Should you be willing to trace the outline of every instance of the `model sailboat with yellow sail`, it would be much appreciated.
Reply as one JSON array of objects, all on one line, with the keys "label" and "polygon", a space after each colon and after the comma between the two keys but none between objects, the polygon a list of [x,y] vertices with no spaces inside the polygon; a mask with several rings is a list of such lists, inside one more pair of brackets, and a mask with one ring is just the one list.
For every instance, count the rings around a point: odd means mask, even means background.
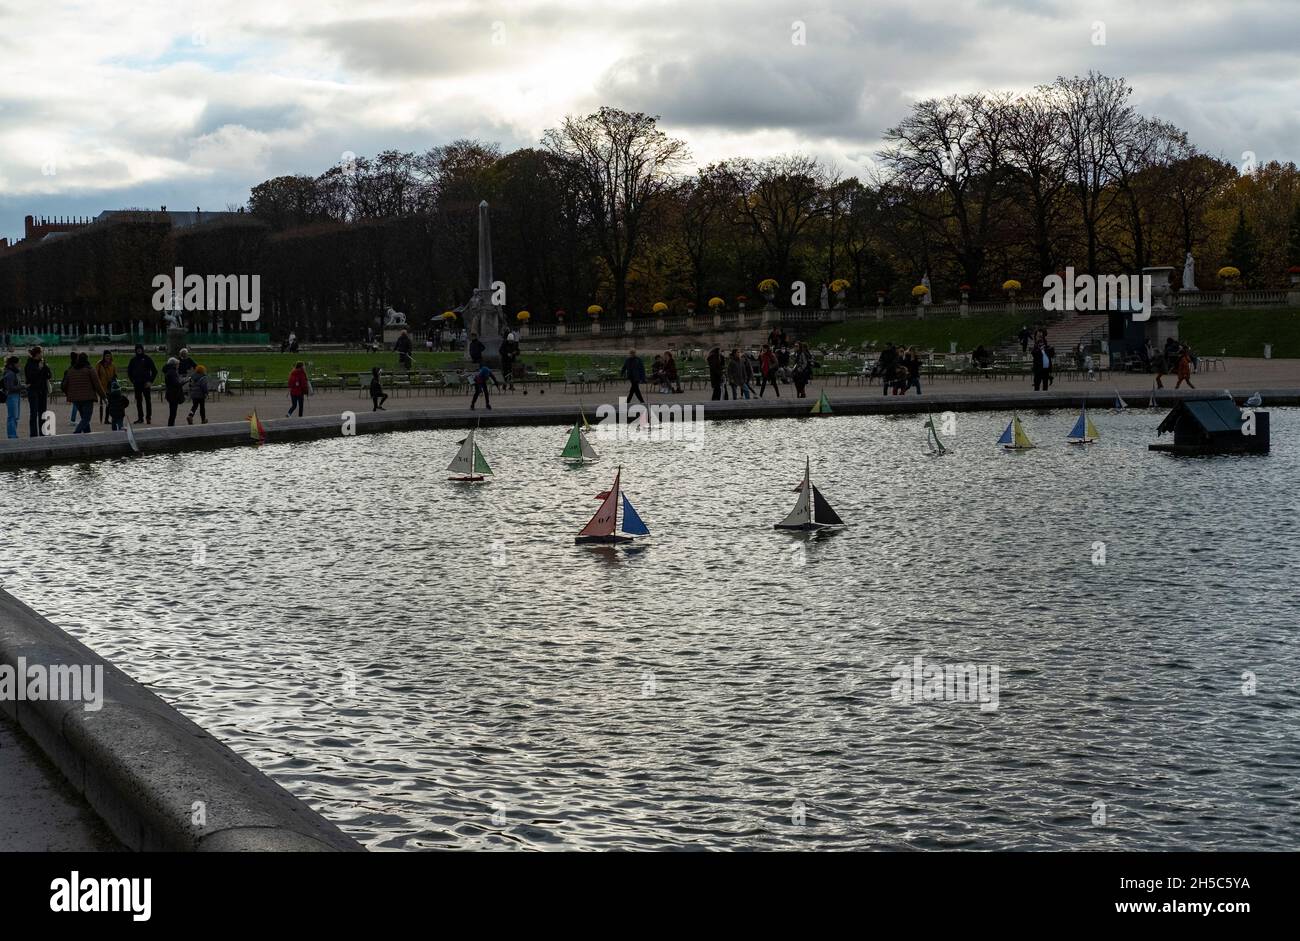
[{"label": "model sailboat with yellow sail", "polygon": [[1013,451],[1023,451],[1032,449],[1036,447],[1026,433],[1017,415],[1013,415],[1013,418],[997,442],[1004,450]]}]

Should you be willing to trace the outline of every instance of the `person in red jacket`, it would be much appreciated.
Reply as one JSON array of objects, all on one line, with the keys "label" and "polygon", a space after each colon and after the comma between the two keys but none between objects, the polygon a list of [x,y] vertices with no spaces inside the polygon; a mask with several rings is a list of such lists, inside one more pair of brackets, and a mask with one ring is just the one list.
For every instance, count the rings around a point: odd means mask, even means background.
[{"label": "person in red jacket", "polygon": [[308,393],[310,385],[303,362],[299,361],[295,365],[290,374],[288,383],[291,405],[287,415],[291,417],[296,409],[301,418],[303,414],[304,400]]}]

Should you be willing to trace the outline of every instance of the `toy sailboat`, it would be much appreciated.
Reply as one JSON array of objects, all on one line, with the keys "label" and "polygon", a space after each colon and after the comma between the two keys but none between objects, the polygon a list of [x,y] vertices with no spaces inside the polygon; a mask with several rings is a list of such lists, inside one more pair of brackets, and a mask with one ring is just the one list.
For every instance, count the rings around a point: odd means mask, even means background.
[{"label": "toy sailboat", "polygon": [[1029,438],[1021,424],[1018,416],[1014,415],[1012,420],[1002,434],[997,443],[1009,451],[1020,451],[1032,449],[1036,447]]},{"label": "toy sailboat", "polygon": [[492,475],[493,471],[475,442],[476,429],[471,429],[461,444],[460,448],[445,470],[454,475],[448,479],[455,482],[484,482],[486,475]]},{"label": "toy sailboat", "polygon": [[140,453],[140,448],[137,442],[130,422],[128,420],[124,425],[128,444],[132,452],[136,453]]},{"label": "toy sailboat", "polygon": [[[599,460],[599,455],[588,441],[584,432],[584,427],[580,427],[579,423],[575,421],[561,456],[565,461],[576,464],[580,464]],[[583,423],[585,427],[585,415]]]},{"label": "toy sailboat", "polygon": [[927,433],[927,441],[931,455],[940,456],[948,454],[948,449],[944,446],[937,433],[933,416],[927,413],[927,419],[924,425]]},{"label": "toy sailboat", "polygon": [[1127,410],[1128,406],[1116,389],[1115,401],[1112,407],[1112,412],[1117,413],[1121,413]]},{"label": "toy sailboat", "polygon": [[1095,442],[1099,436],[1097,431],[1087,414],[1085,405],[1082,409],[1080,415],[1072,429],[1066,437],[1070,444],[1089,444]]},{"label": "toy sailboat", "polygon": [[1155,409],[1159,407],[1155,395],[1155,389],[1153,386],[1149,399],[1148,408]]},{"label": "toy sailboat", "polygon": [[796,489],[799,493],[799,497],[793,510],[784,520],[773,527],[777,529],[809,531],[845,525],[841,519],[810,480],[810,461],[806,459],[804,479]]},{"label": "toy sailboat", "polygon": [[[649,530],[626,496],[620,491],[621,466],[616,474],[612,488],[597,495],[603,503],[588,523],[575,538],[575,544],[611,544],[632,542],[634,536],[649,536]],[[618,534],[620,506],[622,511],[622,535]]]},{"label": "toy sailboat", "polygon": [[818,400],[811,409],[810,413],[816,415],[818,414],[823,415],[832,414],[832,409],[828,398],[823,390]]}]

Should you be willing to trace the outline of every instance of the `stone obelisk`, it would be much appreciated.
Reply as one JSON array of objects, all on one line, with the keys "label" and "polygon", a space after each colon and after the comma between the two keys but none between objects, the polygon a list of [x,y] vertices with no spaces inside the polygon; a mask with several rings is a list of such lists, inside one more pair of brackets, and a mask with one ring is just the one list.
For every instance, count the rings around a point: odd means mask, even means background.
[{"label": "stone obelisk", "polygon": [[[463,311],[464,321],[469,332],[476,333],[484,345],[483,362],[493,368],[500,368],[500,354],[502,313],[499,307],[493,303],[493,282],[489,210],[488,204],[485,200],[480,202],[478,209],[478,284]],[[470,358],[468,342],[466,348],[466,359]]]}]

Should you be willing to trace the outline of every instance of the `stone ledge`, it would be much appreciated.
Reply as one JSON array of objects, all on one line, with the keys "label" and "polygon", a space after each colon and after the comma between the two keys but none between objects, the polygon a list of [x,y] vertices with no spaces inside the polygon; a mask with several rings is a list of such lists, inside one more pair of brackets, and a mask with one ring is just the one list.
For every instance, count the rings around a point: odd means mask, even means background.
[{"label": "stone ledge", "polygon": [[[103,705],[101,711],[86,711],[80,703],[41,701],[4,701],[0,706],[31,737],[127,848],[140,851],[361,851],[363,847],[146,688],[7,593],[0,590],[0,663],[16,667],[19,656],[30,664],[73,664],[103,667]],[[202,827],[192,824],[193,804],[203,801],[206,820]]]}]

